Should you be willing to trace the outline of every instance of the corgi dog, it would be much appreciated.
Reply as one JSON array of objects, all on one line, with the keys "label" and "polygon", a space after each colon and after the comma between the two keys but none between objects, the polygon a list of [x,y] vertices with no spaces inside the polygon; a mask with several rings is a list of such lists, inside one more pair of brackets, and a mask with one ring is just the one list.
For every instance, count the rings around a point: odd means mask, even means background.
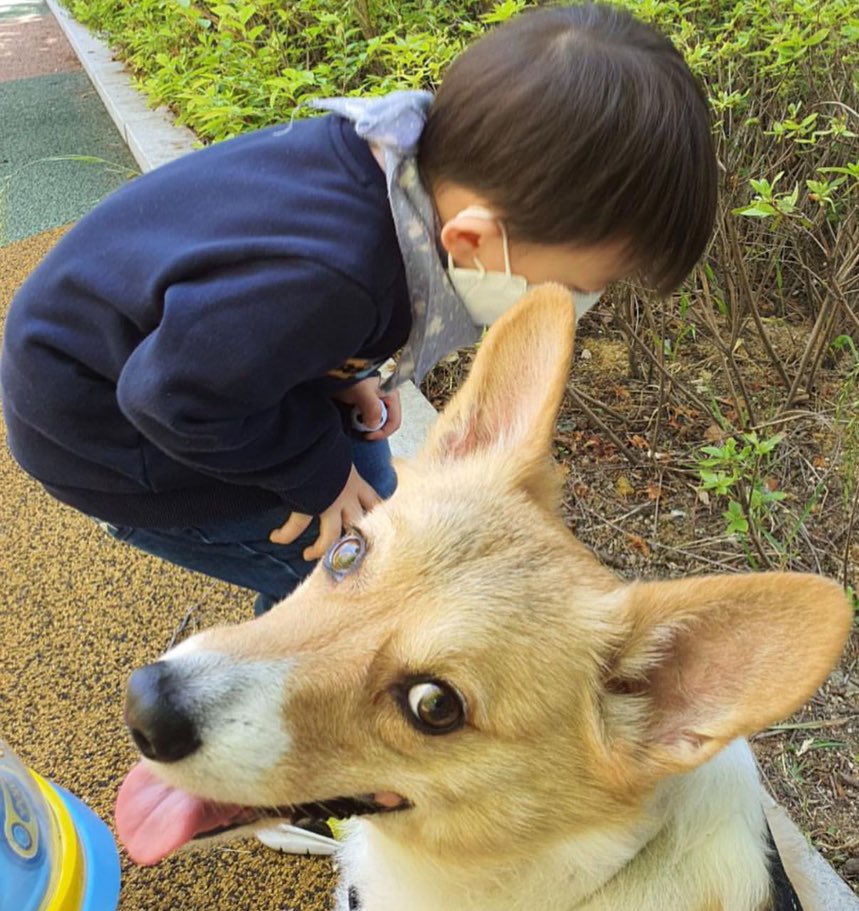
[{"label": "corgi dog", "polygon": [[133,860],[149,864],[191,841],[245,832],[300,817],[348,817],[339,856],[336,911],[759,911],[780,906],[761,786],[746,736],[790,714],[810,698],[839,658],[853,618],[841,587],[819,576],[787,573],[704,576],[667,581],[622,581],[571,535],[560,517],[560,480],[552,461],[553,430],[572,361],[575,310],[568,291],[548,284],[531,291],[488,331],[468,378],[435,424],[419,457],[397,466],[399,489],[343,534],[301,587],[267,614],[242,625],[201,631],[131,676],[125,720],[144,758],[122,786],[117,805],[118,831]]}]

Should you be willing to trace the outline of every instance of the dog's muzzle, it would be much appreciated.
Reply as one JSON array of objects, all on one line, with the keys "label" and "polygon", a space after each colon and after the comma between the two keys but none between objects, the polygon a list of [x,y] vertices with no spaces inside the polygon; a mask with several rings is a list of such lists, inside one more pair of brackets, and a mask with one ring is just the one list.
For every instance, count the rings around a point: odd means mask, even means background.
[{"label": "dog's muzzle", "polygon": [[[166,767],[186,760],[215,763],[221,771],[237,768],[245,775],[244,794],[254,794],[253,779],[266,770],[258,766],[259,755],[269,764],[283,752],[289,737],[278,728],[278,713],[270,711],[283,687],[284,666],[258,663],[237,664],[221,654],[199,652],[187,657],[163,659],[133,672],[126,693],[125,720],[136,746],[148,762],[138,763],[127,775],[117,796],[116,814],[117,830],[132,859],[143,864],[155,863],[189,842],[248,829],[259,830],[280,821],[303,825],[350,817],[386,814],[412,807],[404,796],[386,791],[342,795],[320,794],[318,799],[281,805],[245,798],[240,804],[219,802],[217,795],[204,797],[168,783],[151,763],[165,767],[160,771],[169,778],[174,773]],[[219,720],[233,721],[232,734],[223,735]],[[195,769],[197,780],[206,780],[206,772]],[[235,718],[245,719],[237,729]]]}]

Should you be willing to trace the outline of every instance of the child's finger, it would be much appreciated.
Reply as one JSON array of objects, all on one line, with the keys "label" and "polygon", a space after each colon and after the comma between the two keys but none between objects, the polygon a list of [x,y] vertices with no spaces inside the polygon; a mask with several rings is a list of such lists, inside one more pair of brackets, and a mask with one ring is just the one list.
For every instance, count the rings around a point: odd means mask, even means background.
[{"label": "child's finger", "polygon": [[307,561],[319,560],[342,534],[342,517],[340,511],[330,509],[320,515],[320,533],[316,541],[303,551],[303,558]]},{"label": "child's finger", "polygon": [[[358,494],[358,501],[363,513],[368,511],[381,501],[381,497],[377,493],[368,483]],[[359,521],[361,517],[360,514],[349,521],[353,523]]]},{"label": "child's finger", "polygon": [[402,412],[399,393],[395,391],[382,399],[385,404],[387,411],[387,417],[383,426],[378,430],[365,435],[366,440],[377,440],[387,438],[397,431],[401,425],[402,417]]},{"label": "child's finger", "polygon": [[356,398],[352,411],[353,426],[357,429],[373,428],[379,425],[383,419],[383,405],[375,390],[366,389],[362,388]]},{"label": "child's finger", "polygon": [[383,398],[388,412],[388,417],[385,425],[383,429],[390,435],[400,428],[402,419],[402,410],[399,392],[396,391]]},{"label": "child's finger", "polygon": [[270,532],[269,540],[273,543],[285,545],[291,543],[295,540],[305,531],[312,521],[314,516],[293,512],[283,526]]}]

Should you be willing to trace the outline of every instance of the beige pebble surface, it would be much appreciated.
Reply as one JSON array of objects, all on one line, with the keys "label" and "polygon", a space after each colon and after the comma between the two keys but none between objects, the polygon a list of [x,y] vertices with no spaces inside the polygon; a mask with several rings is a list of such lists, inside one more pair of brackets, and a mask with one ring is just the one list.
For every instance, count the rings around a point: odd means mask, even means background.
[{"label": "beige pebble surface", "polygon": [[[0,735],[33,770],[74,792],[111,825],[116,789],[136,756],[122,723],[123,690],[128,674],[135,667],[159,656],[191,606],[198,628],[250,617],[253,594],[176,568],[113,541],[86,518],[55,502],[17,467],[6,449],[5,434],[0,428],[0,638]],[[329,860],[289,857],[269,850],[251,839],[200,851],[181,853],[152,868],[135,867],[121,854],[123,879],[119,910],[128,911],[330,911],[333,876]],[[4,317],[14,291],[62,233],[54,230],[5,247],[0,254],[0,319]]]}]

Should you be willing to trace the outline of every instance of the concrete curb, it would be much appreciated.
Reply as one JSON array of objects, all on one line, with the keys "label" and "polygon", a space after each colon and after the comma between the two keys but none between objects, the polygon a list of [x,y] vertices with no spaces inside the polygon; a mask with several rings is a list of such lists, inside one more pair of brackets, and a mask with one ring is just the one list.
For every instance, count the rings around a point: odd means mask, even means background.
[{"label": "concrete curb", "polygon": [[[54,0],[45,0],[49,6],[133,155],[144,173],[194,149],[197,140],[194,133],[186,127],[177,126],[171,113],[165,108],[151,109],[142,95],[132,86],[130,75],[122,63],[114,59],[110,48],[73,19],[68,12]],[[404,426],[392,437],[391,448],[396,456],[410,457],[416,454],[436,416],[435,410],[412,383],[407,383],[401,390]],[[826,900],[819,908],[809,907],[806,911],[859,911],[859,900],[819,853],[809,848],[802,859],[803,872]],[[784,812],[773,805],[768,812],[780,815],[792,839],[805,843],[805,837]]]},{"label": "concrete curb", "polygon": [[762,788],[762,799],[769,824],[782,859],[789,858],[791,862],[785,861],[785,865],[803,905],[803,911],[858,911],[859,899],[822,856],[809,842],[784,809]]},{"label": "concrete curb", "polygon": [[116,126],[143,172],[150,170],[192,150],[197,140],[191,129],[176,125],[170,112],[164,107],[150,109],[144,96],[133,87],[130,74],[123,64],[115,59],[109,47],[71,17],[68,11],[55,0],[45,0],[72,47]]},{"label": "concrete curb", "polygon": [[[72,47],[128,147],[144,173],[191,151],[197,146],[197,138],[190,129],[176,124],[170,111],[166,107],[150,108],[144,96],[133,87],[130,74],[123,64],[115,59],[109,47],[80,24],[55,0],[45,0]],[[411,382],[400,388],[403,417],[402,427],[391,439],[391,449],[395,456],[412,457],[419,451],[429,428],[436,418],[436,411]]]}]

